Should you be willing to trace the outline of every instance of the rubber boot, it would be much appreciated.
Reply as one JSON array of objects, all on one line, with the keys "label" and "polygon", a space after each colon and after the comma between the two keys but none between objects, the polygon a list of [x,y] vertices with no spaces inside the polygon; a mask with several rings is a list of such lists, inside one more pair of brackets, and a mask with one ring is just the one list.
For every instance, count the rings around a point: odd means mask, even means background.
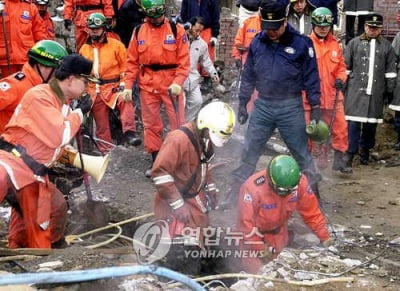
[{"label": "rubber boot", "polygon": [[368,165],[369,157],[369,149],[362,147],[361,146],[359,154],[360,156],[360,164],[363,165]]},{"label": "rubber boot", "polygon": [[152,158],[152,162],[150,168],[145,171],[145,175],[147,178],[151,178],[152,174],[152,167],[156,158],[158,154],[158,151],[153,152],[151,154]]},{"label": "rubber boot", "polygon": [[346,153],[343,157],[344,165],[343,171],[342,169],[341,172],[343,173],[349,173],[349,174],[353,173],[353,161],[354,155],[347,152]]},{"label": "rubber boot", "polygon": [[237,201],[239,194],[240,188],[242,184],[242,182],[237,179],[234,179],[230,190],[226,195],[224,199],[217,205],[216,209],[219,210],[231,209],[235,207],[237,205]]}]

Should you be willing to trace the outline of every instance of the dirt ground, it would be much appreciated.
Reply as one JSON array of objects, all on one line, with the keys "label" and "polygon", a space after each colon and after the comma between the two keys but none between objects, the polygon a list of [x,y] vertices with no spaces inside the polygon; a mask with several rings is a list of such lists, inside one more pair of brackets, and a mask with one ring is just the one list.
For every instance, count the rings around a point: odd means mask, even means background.
[{"label": "dirt ground", "polygon": [[[323,210],[328,220],[331,232],[336,241],[334,248],[321,252],[321,257],[334,255],[339,259],[358,260],[365,265],[354,268],[340,268],[331,263],[313,266],[296,262],[291,265],[291,269],[297,269],[323,272],[324,267],[354,278],[352,283],[331,283],[310,287],[302,287],[278,282],[274,282],[274,290],[341,290],[345,288],[369,290],[400,290],[400,243],[389,243],[400,236],[400,152],[392,149],[395,138],[392,123],[385,123],[379,127],[377,143],[368,166],[361,166],[356,158],[353,175],[345,176],[331,171],[329,167],[321,172],[323,180],[320,184]],[[91,187],[95,198],[106,206],[111,222],[115,223],[152,212],[152,203],[154,196],[154,187],[151,180],[144,177],[144,172],[150,165],[150,156],[144,152],[143,147],[129,148],[118,146],[111,152],[111,160],[104,177],[99,185],[91,178]],[[84,248],[88,245],[105,241],[118,230],[110,229],[97,235],[83,237],[81,241],[46,256],[22,261],[0,262],[0,269],[11,273],[36,272],[40,263],[59,260],[64,263],[57,271],[77,270],[138,264],[130,239],[139,225],[152,219],[148,218],[137,222],[122,225],[123,235],[119,239],[94,249]],[[231,181],[230,172],[238,166],[245,128],[238,125],[236,133],[225,148],[217,150],[213,166],[213,171],[221,199],[229,189]],[[41,285],[35,287],[51,290],[162,290],[157,280],[142,282],[129,285],[127,280],[138,277],[123,277],[78,284]],[[69,217],[68,234],[80,234],[95,227],[84,217],[86,195],[83,186],[73,189],[70,200],[72,210]],[[214,226],[234,226],[235,211],[214,211],[210,213],[211,221]],[[302,243],[298,241],[288,246],[296,253],[307,252],[315,247],[315,243]],[[277,154],[269,144],[258,164],[258,169],[264,168],[272,155]],[[294,234],[303,234],[308,232],[297,218],[290,223]],[[283,149],[284,145],[277,134],[271,140],[276,149]],[[239,290],[265,290],[267,286],[254,283],[250,286]],[[2,237],[4,242],[6,238],[5,223],[3,218]],[[222,96],[226,102],[233,93],[228,92]]]}]

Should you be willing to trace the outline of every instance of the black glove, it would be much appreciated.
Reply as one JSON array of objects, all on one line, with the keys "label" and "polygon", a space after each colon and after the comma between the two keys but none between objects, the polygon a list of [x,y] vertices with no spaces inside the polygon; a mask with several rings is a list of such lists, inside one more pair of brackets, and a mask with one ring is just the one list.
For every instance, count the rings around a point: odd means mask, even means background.
[{"label": "black glove", "polygon": [[336,79],[334,85],[335,88],[341,90],[343,90],[345,87],[345,82],[342,82],[344,81],[340,79]]},{"label": "black glove", "polygon": [[80,98],[76,107],[78,109],[79,107],[84,115],[90,111],[93,103],[91,99],[89,94],[86,94]]},{"label": "black glove", "polygon": [[72,25],[72,20],[68,19],[65,19],[64,22],[64,27],[65,29],[70,30],[70,26]]},{"label": "black glove", "polygon": [[246,105],[239,105],[238,114],[238,118],[239,122],[241,125],[245,124],[248,118],[248,114],[247,112]]},{"label": "black glove", "polygon": [[114,23],[113,18],[108,18],[106,19],[107,23],[106,21],[106,25],[105,27],[106,31],[112,31],[112,30]]},{"label": "black glove", "polygon": [[237,69],[241,69],[242,65],[242,61],[240,59],[236,59],[238,60],[235,60],[235,64]]},{"label": "black glove", "polygon": [[320,108],[319,106],[316,106],[311,108],[311,112],[310,117],[311,121],[313,120],[317,123],[318,123],[321,117],[321,113]]}]

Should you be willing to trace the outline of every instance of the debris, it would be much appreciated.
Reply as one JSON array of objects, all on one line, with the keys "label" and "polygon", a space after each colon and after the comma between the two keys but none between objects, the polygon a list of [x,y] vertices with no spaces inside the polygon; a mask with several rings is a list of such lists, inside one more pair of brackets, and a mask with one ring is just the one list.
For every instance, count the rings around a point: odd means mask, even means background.
[{"label": "debris", "polygon": [[362,262],[359,260],[347,258],[345,259],[344,259],[341,261],[347,265],[345,266],[352,267],[356,266],[361,265]]},{"label": "debris", "polygon": [[38,265],[40,269],[45,268],[47,268],[53,270],[61,267],[65,264],[62,261],[58,260],[56,261],[51,261],[43,263]]},{"label": "debris", "polygon": [[367,203],[364,201],[360,200],[356,202],[358,203],[356,204],[360,205],[364,205]]},{"label": "debris", "polygon": [[369,225],[360,225],[360,228],[365,229],[371,229],[371,226]]}]

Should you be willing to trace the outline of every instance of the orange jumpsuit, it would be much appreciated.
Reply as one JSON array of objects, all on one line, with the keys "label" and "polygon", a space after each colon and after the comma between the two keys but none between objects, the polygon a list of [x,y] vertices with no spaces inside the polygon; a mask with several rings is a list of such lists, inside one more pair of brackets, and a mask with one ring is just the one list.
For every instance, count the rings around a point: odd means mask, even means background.
[{"label": "orange jumpsuit", "polygon": [[53,40],[55,40],[55,29],[53,21],[51,18],[51,17],[50,13],[46,12],[46,13],[42,19],[45,25],[46,29],[47,35],[46,39]]},{"label": "orange jumpsuit", "polygon": [[42,78],[39,75],[29,64],[30,63],[25,63],[23,67],[21,72],[16,73],[0,80],[0,134],[3,133],[6,125],[9,121],[15,109],[22,98],[26,91],[34,86],[39,84],[43,82]]},{"label": "orange jumpsuit", "polygon": [[[152,176],[157,191],[154,204],[154,212],[157,219],[166,219],[173,216],[173,211],[169,204],[179,199],[183,198],[191,209],[191,216],[189,222],[184,226],[194,229],[198,227],[205,227],[209,225],[208,211],[206,207],[207,204],[204,190],[204,186],[209,184],[210,177],[207,173],[208,163],[204,163],[198,168],[200,162],[199,157],[192,143],[186,134],[181,130],[174,130],[168,134],[153,165],[152,172]],[[188,193],[196,193],[197,189],[201,188],[200,192],[194,197],[190,198],[185,197],[180,191],[188,182],[196,170],[197,172],[196,179]],[[194,133],[200,153],[203,152],[199,143],[199,133],[194,132],[192,124],[188,123],[184,125]]]},{"label": "orange jumpsuit", "polygon": [[165,16],[164,23],[160,26],[156,27],[146,21],[141,25],[137,37],[134,30],[128,49],[126,88],[132,88],[135,80],[138,80],[138,84],[140,89],[140,96],[142,119],[144,126],[144,144],[145,150],[149,153],[155,152],[160,149],[162,142],[163,123],[160,114],[160,109],[163,103],[168,117],[171,130],[178,128],[180,124],[185,120],[184,115],[184,104],[183,93],[177,98],[176,105],[176,112],[168,91],[168,87],[173,83],[179,84],[182,87],[189,74],[190,64],[189,47],[186,33],[183,27],[178,23],[176,40],[168,20]]},{"label": "orange jumpsuit", "polygon": [[[119,108],[123,134],[127,131],[132,131],[136,132],[135,116],[133,102],[126,102],[122,100],[118,100],[117,96],[119,92],[112,93],[112,88],[118,88],[121,82],[124,82],[126,69],[126,58],[127,56],[126,49],[123,43],[113,38],[106,38],[104,42],[100,43],[93,43],[89,40],[82,46],[79,52],[81,55],[93,61],[93,68],[92,72],[94,76],[101,78],[107,84],[101,85],[90,84],[89,92],[94,100],[92,110],[96,125],[96,136],[99,138],[111,143],[112,141],[109,120],[109,109],[114,109],[116,105]],[[104,143],[99,143],[99,148],[105,153],[109,152],[112,148],[108,145]]]},{"label": "orange jumpsuit", "polygon": [[[47,175],[35,175],[23,160],[10,152],[0,149],[0,201],[4,200],[9,184],[18,192],[16,196],[23,215],[18,217],[18,212],[14,211],[11,219],[10,230],[10,247],[22,246],[32,248],[50,248],[52,242],[58,241],[62,237],[64,229],[62,226],[66,218],[66,204],[61,200],[62,194],[49,181]],[[17,108],[1,137],[10,143],[24,147],[28,155],[43,166],[50,167],[60,157],[64,148],[75,135],[80,128],[83,117],[80,110],[72,111],[68,105],[58,85],[58,81],[54,79],[48,84],[40,84],[27,91]],[[25,237],[18,233],[24,223]],[[15,225],[19,230],[12,229]]]},{"label": "orange jumpsuit", "polygon": [[[287,223],[294,211],[298,211],[304,221],[318,237],[322,241],[327,240],[330,236],[327,230],[325,219],[319,208],[317,199],[309,185],[306,177],[302,175],[297,189],[287,196],[283,197],[278,196],[273,190],[269,183],[266,170],[262,170],[250,176],[240,189],[238,209],[237,228],[243,234],[242,247],[250,251],[263,251],[266,244],[275,249],[275,256],[277,256],[288,243],[288,232]],[[262,260],[258,257],[242,257],[243,266],[248,272],[256,273],[262,265]]]},{"label": "orange jumpsuit", "polygon": [[[326,39],[322,40],[317,37],[313,31],[310,36],[313,43],[317,59],[319,74],[321,82],[321,118],[330,126],[332,116],[334,107],[334,103],[336,90],[334,84],[336,79],[340,79],[344,82],[347,80],[346,67],[341,47],[333,35],[329,33]],[[331,145],[333,149],[342,152],[346,152],[348,145],[348,135],[347,124],[344,113],[344,98],[342,92],[339,91],[338,100],[336,107],[336,111],[331,132]],[[304,97],[303,101],[306,112],[306,122],[309,123],[310,119],[310,106]],[[323,153],[330,149],[322,149]]]},{"label": "orange jumpsuit", "polygon": [[[38,41],[45,39],[47,38],[45,24],[40,16],[36,5],[29,1],[11,0],[7,0],[5,3],[5,10],[0,16],[0,20],[2,23],[0,25],[0,68],[2,76],[4,77],[16,72],[20,71],[24,63],[28,60],[27,53],[30,48]],[[6,28],[6,40],[4,36],[4,23]],[[9,71],[8,66],[7,57],[11,66]],[[8,57],[7,54],[6,46],[8,49]]]},{"label": "orange jumpsuit", "polygon": [[82,46],[88,37],[86,20],[89,15],[96,12],[103,13],[106,18],[112,18],[114,15],[114,10],[112,4],[112,0],[64,0],[64,19],[67,20],[67,19],[72,20],[75,26],[76,51],[79,51],[81,46]]},{"label": "orange jumpsuit", "polygon": [[[234,45],[232,49],[232,57],[236,60],[240,60],[243,66],[247,58],[248,50],[251,42],[256,34],[261,31],[261,21],[258,14],[248,18],[243,22],[242,26],[239,27],[234,40]],[[252,95],[251,98],[246,107],[248,112],[251,112],[254,106],[254,102],[258,96],[258,92],[255,90]],[[242,52],[236,48],[239,48],[237,47],[246,48],[246,51]]]}]

